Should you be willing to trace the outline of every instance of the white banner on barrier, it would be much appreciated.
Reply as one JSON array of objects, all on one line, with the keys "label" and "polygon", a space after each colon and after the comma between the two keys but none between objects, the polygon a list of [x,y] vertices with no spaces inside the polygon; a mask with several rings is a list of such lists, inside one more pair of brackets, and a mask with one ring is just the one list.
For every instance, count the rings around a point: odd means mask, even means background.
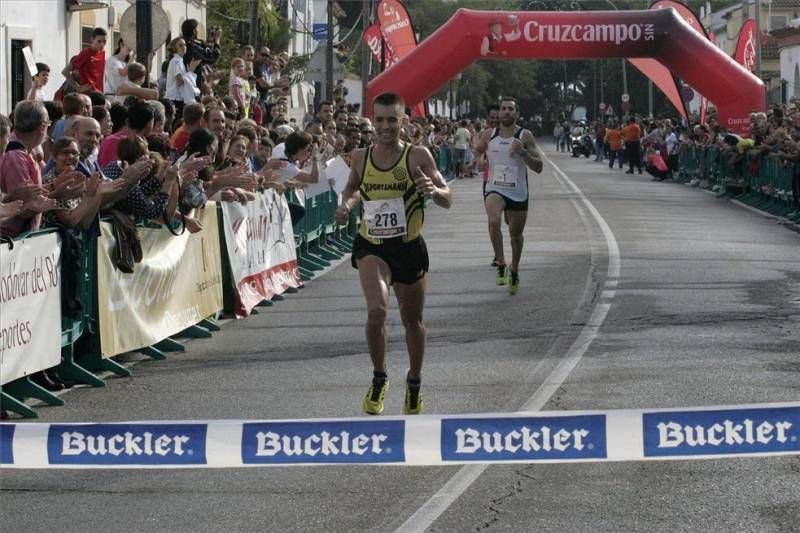
[{"label": "white banner on barrier", "polygon": [[52,233],[14,242],[13,250],[6,243],[0,244],[0,384],[4,384],[37,371],[49,368],[60,363],[61,343],[60,245],[58,234]]},{"label": "white banner on barrier", "polygon": [[407,417],[393,416],[376,418],[254,421],[188,421],[79,424],[0,424],[0,468],[194,468],[354,464],[419,465],[633,461],[800,455],[800,402],[791,403],[659,410],[568,411]]},{"label": "white banner on barrier", "polygon": [[115,240],[110,223],[101,222],[101,236],[98,241],[97,263],[98,267],[98,314],[102,356],[108,357],[154,344],[189,327],[214,314],[223,307],[221,259],[216,205],[210,202],[206,208],[195,211],[203,227],[202,231],[190,235],[188,231],[177,237],[165,229],[140,228],[139,232],[144,259],[135,265],[133,274],[124,274],[115,268],[112,259]]},{"label": "white banner on barrier", "polygon": [[235,313],[237,317],[246,317],[259,302],[284,292],[289,287],[299,287],[301,283],[297,262],[294,235],[287,201],[283,195],[276,194],[271,189],[258,194],[257,199],[244,205],[230,202],[223,203],[223,217],[227,254],[230,262],[236,297]]}]

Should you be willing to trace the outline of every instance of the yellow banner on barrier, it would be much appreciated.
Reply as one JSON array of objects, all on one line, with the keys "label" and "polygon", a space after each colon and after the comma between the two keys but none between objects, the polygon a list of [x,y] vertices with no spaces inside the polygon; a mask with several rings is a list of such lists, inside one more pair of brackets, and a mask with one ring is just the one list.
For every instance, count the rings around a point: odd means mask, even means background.
[{"label": "yellow banner on barrier", "polygon": [[136,264],[132,274],[125,274],[116,269],[111,260],[115,240],[110,223],[102,223],[98,249],[98,312],[102,356],[108,357],[152,345],[191,326],[223,308],[221,253],[219,243],[217,214],[213,203],[209,203],[206,209],[197,212],[204,229],[200,233],[175,236],[165,229],[139,229],[143,253],[143,261]]}]

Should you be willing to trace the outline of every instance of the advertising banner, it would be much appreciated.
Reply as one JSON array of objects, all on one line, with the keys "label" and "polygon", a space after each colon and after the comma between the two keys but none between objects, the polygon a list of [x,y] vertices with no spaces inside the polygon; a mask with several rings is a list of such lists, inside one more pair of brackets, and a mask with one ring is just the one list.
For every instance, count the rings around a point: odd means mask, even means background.
[{"label": "advertising banner", "polygon": [[[387,69],[407,56],[417,46],[417,39],[408,13],[404,5],[398,0],[381,0],[377,10],[377,15],[380,25],[380,29],[384,37],[386,48],[385,56]],[[425,102],[420,102],[412,107],[412,116],[417,117],[425,116]]]},{"label": "advertising banner", "polygon": [[0,247],[0,385],[38,371],[60,364],[61,344],[60,245],[58,234],[52,233],[14,242],[13,250],[4,242]]},{"label": "advertising banner", "polygon": [[283,195],[268,190],[258,194],[257,199],[244,205],[233,202],[223,202],[223,221],[227,253],[230,262],[236,301],[235,313],[237,317],[247,317],[252,309],[262,301],[284,292],[289,287],[299,287],[301,283],[297,262],[294,235],[287,201]]},{"label": "advertising banner", "polygon": [[303,465],[443,465],[462,464],[555,463],[684,460],[741,457],[796,456],[800,451],[800,402],[677,409],[536,412],[457,415],[386,416],[381,418],[282,420],[159,421],[92,424],[0,424],[0,468],[225,468]]},{"label": "advertising banner", "polygon": [[203,230],[192,235],[188,231],[177,237],[165,229],[139,229],[143,254],[143,261],[135,265],[133,274],[125,274],[116,269],[112,262],[113,249],[115,241],[110,223],[101,223],[101,236],[98,242],[97,266],[98,272],[98,309],[102,356],[108,357],[154,344],[189,327],[223,308],[221,261],[216,210],[212,202],[206,208],[197,211]]},{"label": "advertising banner", "polygon": [[386,69],[398,61],[392,49],[385,40],[379,24],[375,23],[368,27],[363,34],[363,39],[365,43],[371,51],[376,62],[380,65],[381,59],[381,54],[383,53]]},{"label": "advertising banner", "polygon": [[758,30],[755,20],[749,18],[743,25],[740,31],[734,58],[735,61],[743,66],[750,72],[754,72],[756,64],[756,42]]}]

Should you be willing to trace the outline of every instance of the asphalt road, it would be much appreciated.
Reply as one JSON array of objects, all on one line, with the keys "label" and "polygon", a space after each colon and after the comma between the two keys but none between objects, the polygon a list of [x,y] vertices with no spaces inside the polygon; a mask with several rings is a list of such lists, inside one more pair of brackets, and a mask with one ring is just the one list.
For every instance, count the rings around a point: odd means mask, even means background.
[{"label": "asphalt road", "polygon": [[[449,211],[433,208],[427,212],[425,234],[432,257],[426,317],[430,335],[422,384],[428,413],[469,413],[513,411],[540,399],[545,410],[686,407],[800,400],[800,236],[766,218],[701,191],[608,170],[605,165],[548,151],[548,156],[567,176],[560,176],[550,164],[530,182],[534,198],[526,231],[520,292],[513,297],[495,285],[478,178],[454,182],[455,206]],[[428,500],[462,470],[458,467],[306,467],[216,470],[124,471],[3,471],[0,480],[0,522],[7,531],[357,531],[397,531],[416,512],[429,518],[411,524],[411,529],[435,531],[800,531],[800,457],[665,462],[490,466],[453,494],[453,503],[431,514]],[[132,378],[110,380],[108,388],[71,390],[64,407],[39,409],[42,422],[341,417],[360,416],[360,402],[372,374],[363,336],[365,312],[355,271],[345,262],[295,295],[250,319],[228,323],[211,339],[191,342],[186,353],[135,365]],[[609,307],[597,336],[551,397],[541,398],[548,381],[600,302]],[[388,415],[401,413],[406,356],[396,305],[390,316]],[[608,281],[609,241],[567,180],[574,182],[606,223],[619,249],[620,275]]]}]

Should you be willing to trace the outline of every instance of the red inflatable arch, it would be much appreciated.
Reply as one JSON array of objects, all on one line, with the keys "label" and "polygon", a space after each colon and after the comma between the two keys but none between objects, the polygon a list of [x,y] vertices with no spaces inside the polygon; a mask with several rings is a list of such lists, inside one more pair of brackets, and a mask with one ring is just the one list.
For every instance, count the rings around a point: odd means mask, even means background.
[{"label": "red inflatable arch", "polygon": [[572,59],[613,57],[636,58],[654,58],[679,76],[716,105],[722,126],[736,132],[746,132],[750,111],[764,111],[764,83],[687,25],[673,9],[601,12],[490,12],[459,9],[449,21],[421,43],[406,57],[370,82],[367,93],[369,103],[382,92],[399,93],[411,107],[435,92],[455,75],[478,59]]}]

